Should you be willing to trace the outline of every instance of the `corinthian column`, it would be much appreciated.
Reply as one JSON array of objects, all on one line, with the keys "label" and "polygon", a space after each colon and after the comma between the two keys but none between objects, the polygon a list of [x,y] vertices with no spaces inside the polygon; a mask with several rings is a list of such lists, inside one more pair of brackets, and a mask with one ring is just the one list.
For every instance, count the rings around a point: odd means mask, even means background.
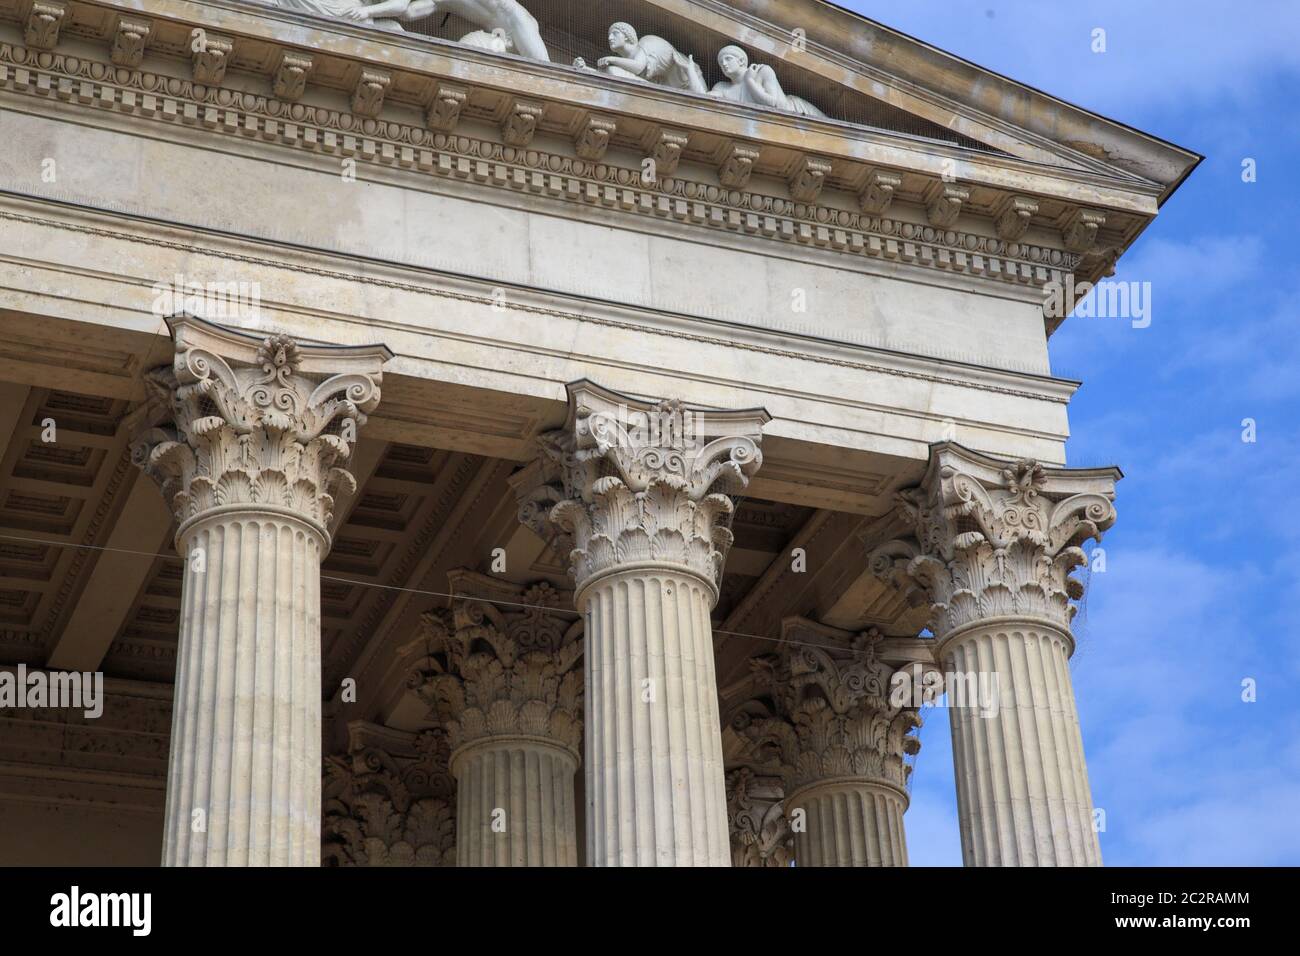
[{"label": "corinthian column", "polygon": [[728,826],[710,617],[731,538],[732,493],[742,491],[762,460],[758,445],[767,415],[761,411],[716,412],[689,409],[678,402],[646,403],[582,382],[569,386],[570,410],[565,427],[540,437],[542,459],[515,484],[523,493],[520,518],[567,556],[576,586],[575,605],[585,618],[587,847],[592,865],[730,865]]},{"label": "corinthian column", "polygon": [[[900,506],[914,530],[914,537],[881,545],[872,553],[872,570],[930,608],[930,625],[948,685],[963,857],[967,866],[1101,865],[1087,773],[1068,661],[1075,644],[1069,627],[1084,586],[1068,575],[1087,560],[1079,545],[1102,534],[1115,521],[1114,483],[1120,476],[1116,469],[1070,470],[1044,467],[1030,460],[1010,464],[946,443],[934,446],[922,485],[900,494]],[[953,699],[955,687],[992,688],[992,699],[973,702]]]},{"label": "corinthian column", "polygon": [[423,615],[421,636],[403,651],[418,656],[407,684],[430,708],[430,716],[443,724],[453,749],[449,765],[457,783],[457,866],[577,866],[574,778],[578,764],[582,728],[581,715],[582,675],[577,665],[582,653],[581,622],[573,620],[570,595],[543,582],[523,588],[465,570],[451,572],[452,610],[434,610]]},{"label": "corinthian column", "polygon": [[903,816],[908,804],[907,779],[911,770],[904,757],[919,753],[920,741],[909,733],[922,723],[911,698],[899,701],[891,686],[896,667],[924,660],[928,655],[915,649],[919,641],[888,639],[873,629],[857,635],[800,618],[783,621],[783,643],[778,653],[753,659],[752,698],[731,715],[731,730],[749,742],[751,757],[781,772],[785,781],[785,815],[794,838],[794,856],[797,866],[907,866]]},{"label": "corinthian column", "polygon": [[339,487],[356,488],[344,467],[367,413],[378,404],[382,363],[391,355],[384,347],[302,346],[283,334],[259,339],[186,316],[169,321],[175,343],[174,364],[147,374],[158,424],[133,443],[134,462],[159,483],[179,525],[175,543],[185,562],[164,833],[163,865],[320,865],[321,703],[319,565],[329,548],[334,495]]}]

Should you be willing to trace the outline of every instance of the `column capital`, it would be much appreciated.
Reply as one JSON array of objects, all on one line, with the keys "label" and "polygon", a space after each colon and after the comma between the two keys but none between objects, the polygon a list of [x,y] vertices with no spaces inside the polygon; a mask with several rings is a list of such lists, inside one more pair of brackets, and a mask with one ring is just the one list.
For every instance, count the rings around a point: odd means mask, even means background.
[{"label": "column capital", "polygon": [[902,590],[913,604],[927,604],[931,610],[930,628],[940,642],[974,624],[998,618],[1030,619],[1049,624],[1066,635],[1084,586],[1070,572],[1087,562],[1080,545],[1101,535],[1115,523],[1114,485],[1123,476],[1117,468],[1069,469],[1045,466],[1033,460],[1007,461],[976,453],[952,442],[932,445],[928,468],[920,484],[897,494],[896,503],[911,533],[879,545],[869,554],[872,573]]},{"label": "column capital", "polygon": [[451,743],[453,771],[460,753],[484,742],[525,738],[547,742],[570,753],[575,768],[580,762],[582,734],[582,620],[560,612],[572,609],[572,595],[543,582],[521,587],[460,568],[449,573],[453,608],[431,610],[422,615],[420,635],[400,652],[413,659],[407,686],[430,710],[430,716],[445,726]]},{"label": "column capital", "polygon": [[583,380],[568,385],[569,411],[564,427],[538,436],[539,459],[513,481],[520,501],[520,520],[568,556],[579,593],[595,578],[605,573],[635,566],[650,566],[686,572],[703,579],[715,594],[732,537],[728,526],[735,507],[730,496],[743,491],[761,464],[761,429],[771,418],[763,409],[728,411],[695,408],[675,400],[655,402],[629,397]]},{"label": "column capital", "polygon": [[891,693],[893,675],[898,668],[918,662],[914,655],[898,656],[890,653],[892,641],[873,628],[856,634],[797,617],[782,621],[782,644],[777,653],[752,659],[752,699],[732,714],[731,728],[750,741],[758,755],[766,755],[767,765],[780,770],[785,778],[787,798],[804,788],[839,780],[860,782],[866,780],[894,787],[905,799],[907,779],[911,771],[904,758],[919,752],[920,740],[908,733],[922,723],[913,701],[897,702]]},{"label": "column capital", "polygon": [[336,491],[341,487],[355,491],[355,481],[345,467],[366,417],[379,403],[383,364],[393,355],[385,346],[343,346],[304,344],[285,334],[258,336],[226,328],[186,314],[168,319],[175,346],[173,363],[145,374],[152,405],[146,414],[151,424],[132,441],[133,461],[159,484],[183,531],[194,519],[219,509],[238,505],[294,514],[315,528],[327,545]]},{"label": "column capital", "polygon": [[789,866],[794,857],[794,841],[784,809],[784,785],[780,776],[756,771],[749,767],[743,766],[726,772],[726,797],[732,848],[732,865],[736,867],[765,868]]},{"label": "column capital", "polygon": [[411,734],[359,721],[350,722],[348,754],[325,757],[323,771],[323,817],[321,829],[324,866],[452,866],[455,861],[455,785],[448,769],[448,740],[440,729]]}]

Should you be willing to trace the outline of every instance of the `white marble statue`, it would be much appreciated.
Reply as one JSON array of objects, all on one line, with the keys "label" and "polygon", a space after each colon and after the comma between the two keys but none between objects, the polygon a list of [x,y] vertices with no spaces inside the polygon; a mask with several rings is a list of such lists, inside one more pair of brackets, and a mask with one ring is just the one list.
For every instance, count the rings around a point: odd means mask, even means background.
[{"label": "white marble statue", "polygon": [[747,53],[738,46],[730,45],[721,50],[717,60],[727,79],[717,83],[709,93],[714,96],[736,102],[794,113],[807,116],[824,117],[824,113],[804,99],[786,94],[783,90],[774,70],[769,66],[761,64],[750,65]]},{"label": "white marble statue", "polygon": [[[644,81],[699,93],[707,93],[708,89],[702,71],[691,56],[680,53],[667,41],[657,36],[649,35],[639,38],[634,28],[625,22],[616,22],[609,28],[608,37],[609,48],[618,56],[601,57],[597,62],[597,69],[611,76]],[[573,65],[582,68],[587,65],[580,57]]]},{"label": "white marble statue", "polygon": [[394,0],[372,4],[365,3],[360,0],[263,0],[269,5],[322,17],[344,20],[398,32],[404,30],[397,17],[409,6],[409,0]]},{"label": "white marble statue", "polygon": [[549,54],[541,36],[537,20],[516,0],[380,0],[376,3],[368,4],[353,0],[269,0],[270,5],[332,18],[352,21],[391,30],[403,30],[401,23],[415,21],[437,13],[453,13],[482,29],[466,35],[470,45],[496,50],[500,43],[499,39],[487,40],[481,35],[496,36],[498,30],[509,42],[509,48],[498,52],[516,52],[533,59],[549,61]]},{"label": "white marble statue", "polygon": [[481,30],[472,32],[460,38],[459,43],[497,53],[512,53],[516,51],[512,39],[503,28],[497,28],[490,31]]}]

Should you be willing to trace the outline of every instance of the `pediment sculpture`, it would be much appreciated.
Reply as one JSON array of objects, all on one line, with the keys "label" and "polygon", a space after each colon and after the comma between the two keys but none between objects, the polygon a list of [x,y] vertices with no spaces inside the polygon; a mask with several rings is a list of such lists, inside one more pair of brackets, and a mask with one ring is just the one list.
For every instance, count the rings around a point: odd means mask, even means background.
[{"label": "pediment sculpture", "polygon": [[497,52],[513,52],[532,59],[549,61],[549,54],[541,36],[537,20],[516,0],[381,0],[377,3],[365,3],[360,0],[264,0],[268,5],[324,17],[354,22],[392,31],[404,32],[404,24],[425,18],[435,13],[454,14],[481,28],[462,37],[459,42]]},{"label": "pediment sculpture", "polygon": [[[573,61],[574,68],[595,70],[609,76],[639,81],[718,98],[750,106],[821,118],[827,115],[806,99],[786,93],[773,66],[750,62],[748,52],[736,45],[726,45],[718,54],[717,63],[725,77],[709,88],[703,71],[692,54],[682,52],[664,38],[654,35],[639,36],[633,25],[621,21],[610,25],[607,38],[612,55],[599,58],[593,68],[581,56]],[[535,17],[516,0],[380,0],[376,4],[355,0],[259,0],[271,6],[401,32],[407,24],[438,14],[452,14],[480,28],[459,38],[459,43],[497,53],[510,53],[549,63],[550,57]]]},{"label": "pediment sculpture", "polygon": [[[626,22],[616,22],[609,28],[608,37],[609,47],[616,55],[598,59],[596,69],[611,76],[644,81],[699,93],[708,93],[708,88],[702,71],[691,56],[680,53],[672,44],[658,36],[648,35],[639,38],[634,28]],[[586,68],[585,60],[579,58],[574,61],[574,67]]]},{"label": "pediment sculpture", "polygon": [[719,52],[718,61],[726,79],[717,83],[709,93],[714,96],[748,105],[784,111],[806,116],[826,117],[822,111],[806,100],[785,93],[773,68],[764,64],[750,64],[747,52],[738,46],[729,45]]}]

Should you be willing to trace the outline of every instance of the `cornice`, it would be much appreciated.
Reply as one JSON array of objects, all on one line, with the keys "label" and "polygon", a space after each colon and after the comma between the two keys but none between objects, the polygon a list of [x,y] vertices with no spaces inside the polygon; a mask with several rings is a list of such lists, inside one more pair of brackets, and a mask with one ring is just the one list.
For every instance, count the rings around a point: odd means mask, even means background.
[{"label": "cornice", "polygon": [[646,186],[636,168],[586,160],[536,148],[523,149],[477,137],[439,133],[411,125],[377,120],[318,106],[289,103],[251,93],[216,88],[152,72],[122,69],[73,55],[44,53],[0,42],[0,88],[118,113],[236,138],[255,138],[278,146],[415,171],[437,177],[711,229],[1033,287],[1059,280],[1078,265],[1081,256],[1058,249],[865,213],[677,177]]},{"label": "cornice", "polygon": [[[59,0],[64,6],[129,11],[166,19],[174,32],[189,22],[224,32],[220,40],[276,51],[260,78],[195,62],[185,73],[223,80],[220,88],[198,83],[169,65],[180,57],[151,49],[145,59],[152,70],[108,66],[94,57],[75,55],[73,64],[55,48],[18,55],[12,47],[7,61],[33,71],[23,90],[166,122],[450,176],[791,242],[1039,285],[1049,282],[1052,267],[1088,274],[1104,268],[1153,215],[1158,190],[1091,171],[1071,170],[839,122],[776,113],[550,64],[494,55],[417,34],[396,36],[270,8],[256,10],[224,0],[199,5],[188,0],[135,0],[107,5]],[[510,146],[511,124],[494,140],[452,133],[465,98],[476,103],[472,116],[508,118],[519,89],[527,89],[530,102],[577,118],[570,150]],[[1049,198],[1034,223],[1039,234],[1065,231],[1081,209],[1108,208],[1111,221],[1096,235],[1096,249],[1065,250],[1066,243],[1028,243],[997,238],[1000,210],[1022,193]],[[613,122],[622,154],[654,156],[661,136],[685,136],[692,145],[694,180],[677,175],[645,186],[639,165],[583,159],[583,130]],[[955,175],[959,189],[980,189],[979,201],[961,208],[962,230],[926,225],[925,195],[946,175]],[[318,62],[302,79],[315,93],[296,103],[237,86],[237,82],[270,88],[286,52]],[[753,189],[723,187],[727,161],[741,145],[765,158]],[[832,201],[802,202],[793,197],[806,191],[788,169],[832,167],[823,195]],[[895,169],[907,179],[892,209],[867,200],[875,177]],[[307,101],[334,97],[352,109],[331,109]],[[401,121],[413,110],[429,111],[420,125]],[[336,68],[322,76],[321,57],[337,59]],[[555,140],[554,124],[537,123],[547,140]],[[713,176],[698,176],[698,166],[714,163]],[[450,113],[439,106],[450,96],[455,103]]]}]

